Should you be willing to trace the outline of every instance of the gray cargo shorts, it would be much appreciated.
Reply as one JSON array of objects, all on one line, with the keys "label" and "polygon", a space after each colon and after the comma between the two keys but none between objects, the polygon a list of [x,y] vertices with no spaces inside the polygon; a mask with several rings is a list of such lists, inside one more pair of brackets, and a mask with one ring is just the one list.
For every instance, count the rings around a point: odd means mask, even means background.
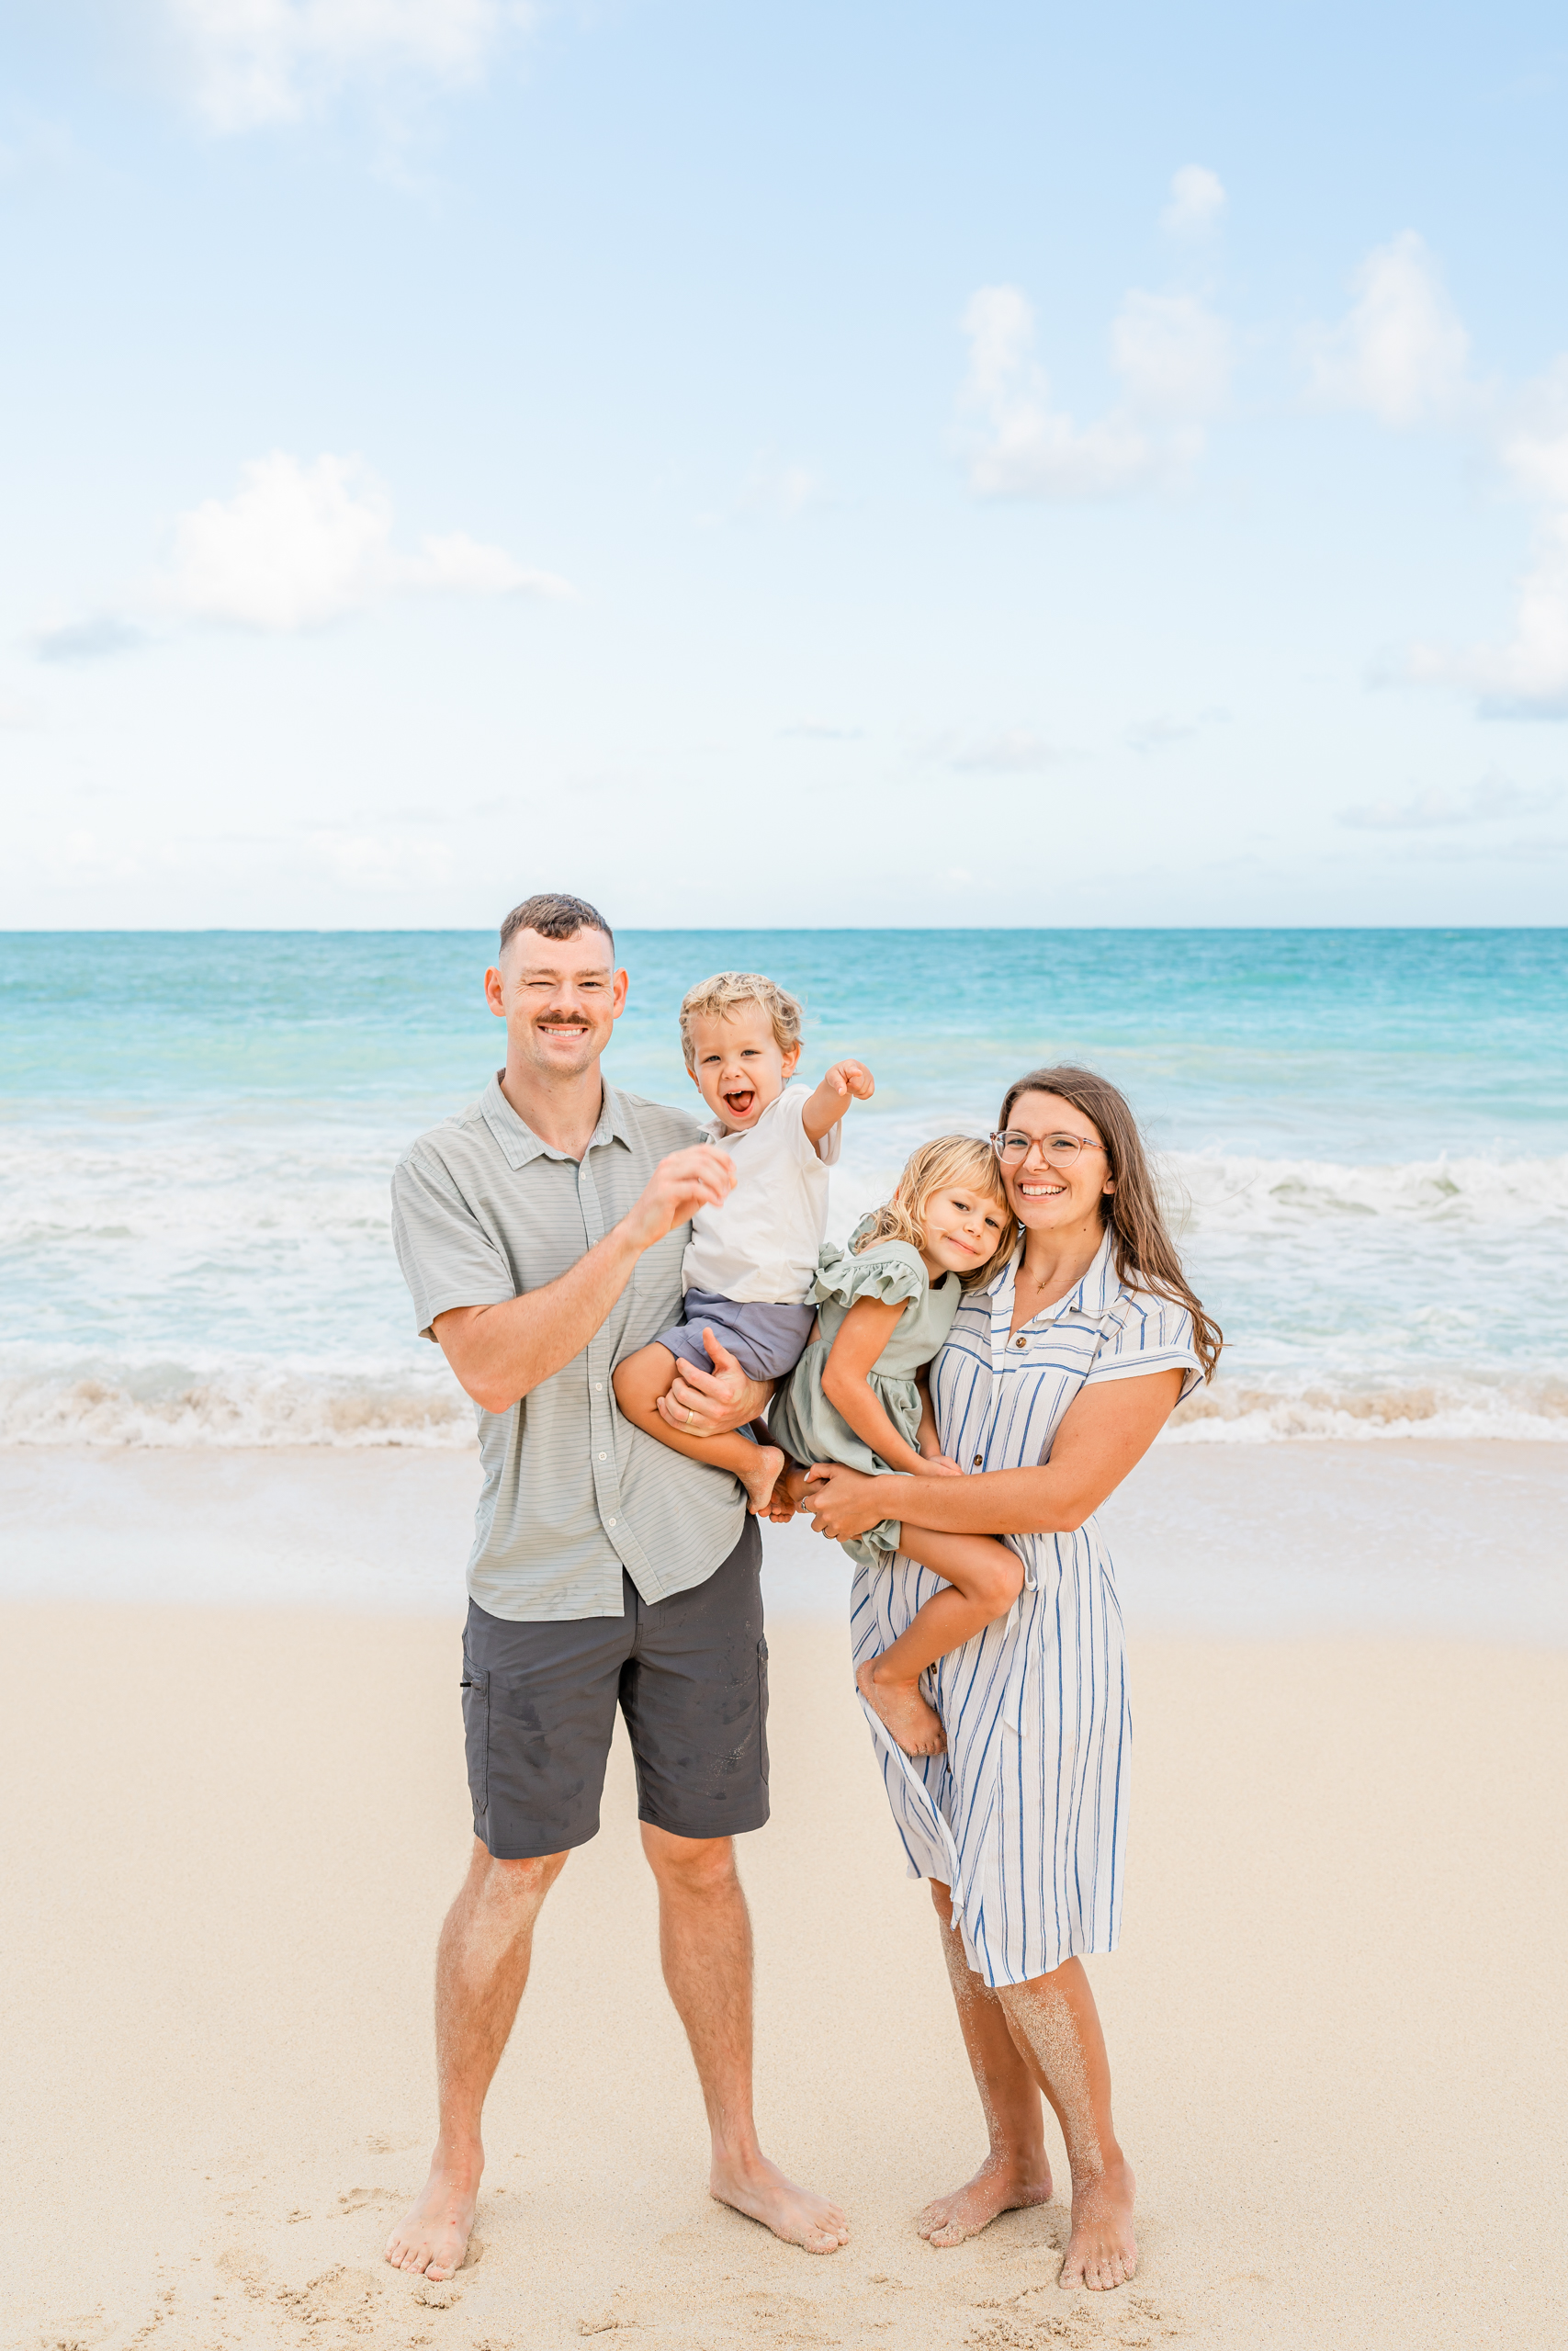
[{"label": "gray cargo shorts", "polygon": [[639,1819],[682,1837],[728,1837],[758,1828],[768,1819],[767,1664],[760,1580],[761,1548],[759,1522],[750,1516],[735,1549],[706,1581],[655,1604],[646,1603],[623,1570],[623,1616],[547,1622],[502,1621],[470,1602],[464,1639],[463,1712],[475,1834],[497,1859],[536,1859],[583,1845],[597,1834],[604,1779],[617,1705],[625,1719],[636,1765]]}]

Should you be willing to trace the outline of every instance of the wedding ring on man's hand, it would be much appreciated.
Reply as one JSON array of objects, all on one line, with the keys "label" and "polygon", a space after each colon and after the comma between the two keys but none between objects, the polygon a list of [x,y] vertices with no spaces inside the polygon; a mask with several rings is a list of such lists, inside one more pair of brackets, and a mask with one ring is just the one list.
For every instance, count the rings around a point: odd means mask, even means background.
[{"label": "wedding ring on man's hand", "polygon": [[686,1414],[687,1424],[689,1429],[694,1421],[694,1413],[692,1408],[688,1408]]}]

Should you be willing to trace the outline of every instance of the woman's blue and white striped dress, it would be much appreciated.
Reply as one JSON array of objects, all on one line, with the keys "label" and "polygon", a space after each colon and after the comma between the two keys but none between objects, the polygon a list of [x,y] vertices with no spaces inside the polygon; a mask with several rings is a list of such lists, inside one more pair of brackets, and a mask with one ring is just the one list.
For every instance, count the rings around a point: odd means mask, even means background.
[{"label": "woman's blue and white striped dress", "polygon": [[[889,1742],[868,1707],[887,1792],[912,1874],[951,1884],[969,1964],[992,1986],[1028,1983],[1077,1954],[1111,1950],[1119,1937],[1131,1733],[1122,1620],[1110,1558],[1092,1517],[1075,1533],[1008,1535],[1025,1565],[1025,1587],[1010,1613],[937,1664],[927,1682],[948,1735],[944,1756],[911,1759]],[[1084,1385],[1182,1368],[1184,1396],[1202,1380],[1188,1311],[1121,1283],[1107,1238],[1092,1266],[1070,1294],[1011,1334],[1017,1258],[987,1290],[969,1294],[931,1370],[932,1397],[943,1450],[968,1472],[1034,1465],[1045,1460],[1062,1418]],[[852,1634],[855,1666],[888,1647],[942,1580],[900,1554],[888,1568],[859,1568],[853,1584]]]}]

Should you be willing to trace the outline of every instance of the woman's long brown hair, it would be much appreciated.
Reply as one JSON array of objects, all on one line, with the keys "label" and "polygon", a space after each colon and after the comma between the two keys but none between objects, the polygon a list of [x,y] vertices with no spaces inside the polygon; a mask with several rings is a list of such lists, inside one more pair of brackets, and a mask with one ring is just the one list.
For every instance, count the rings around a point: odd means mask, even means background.
[{"label": "woman's long brown hair", "polygon": [[1095,1072],[1070,1066],[1035,1069],[1013,1083],[1003,1099],[998,1132],[1007,1129],[1017,1098],[1032,1090],[1066,1100],[1093,1124],[1104,1145],[1114,1192],[1101,1196],[1100,1215],[1112,1233],[1112,1253],[1118,1276],[1128,1285],[1184,1306],[1192,1316],[1195,1347],[1207,1378],[1212,1378],[1223,1344],[1223,1331],[1205,1311],[1185,1278],[1179,1253],[1167,1229],[1144,1145],[1134,1113],[1121,1091]]}]

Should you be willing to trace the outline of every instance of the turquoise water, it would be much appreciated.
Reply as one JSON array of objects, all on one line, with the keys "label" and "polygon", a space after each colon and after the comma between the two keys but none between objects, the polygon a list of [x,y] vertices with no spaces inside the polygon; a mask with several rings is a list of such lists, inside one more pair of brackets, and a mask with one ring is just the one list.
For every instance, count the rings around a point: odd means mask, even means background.
[{"label": "turquoise water", "polygon": [[[1230,1338],[1220,1383],[1172,1435],[1179,1442],[1334,1433],[1568,1432],[1568,932],[626,932],[631,997],[605,1067],[617,1084],[694,1104],[673,1021],[683,989],[716,967],[764,968],[807,1000],[809,1070],[852,1051],[876,1072],[877,1098],[852,1113],[833,1203],[836,1230],[887,1190],[912,1143],[947,1128],[988,1129],[1007,1081],[1035,1062],[1070,1057],[1103,1070],[1128,1091],[1157,1151],[1191,1275]],[[0,935],[0,1248],[15,1335],[0,1343],[0,1435],[25,1441],[466,1441],[469,1418],[434,1351],[414,1342],[387,1230],[386,1180],[408,1138],[477,1091],[501,1056],[500,1029],[481,1001],[489,933]]]}]

